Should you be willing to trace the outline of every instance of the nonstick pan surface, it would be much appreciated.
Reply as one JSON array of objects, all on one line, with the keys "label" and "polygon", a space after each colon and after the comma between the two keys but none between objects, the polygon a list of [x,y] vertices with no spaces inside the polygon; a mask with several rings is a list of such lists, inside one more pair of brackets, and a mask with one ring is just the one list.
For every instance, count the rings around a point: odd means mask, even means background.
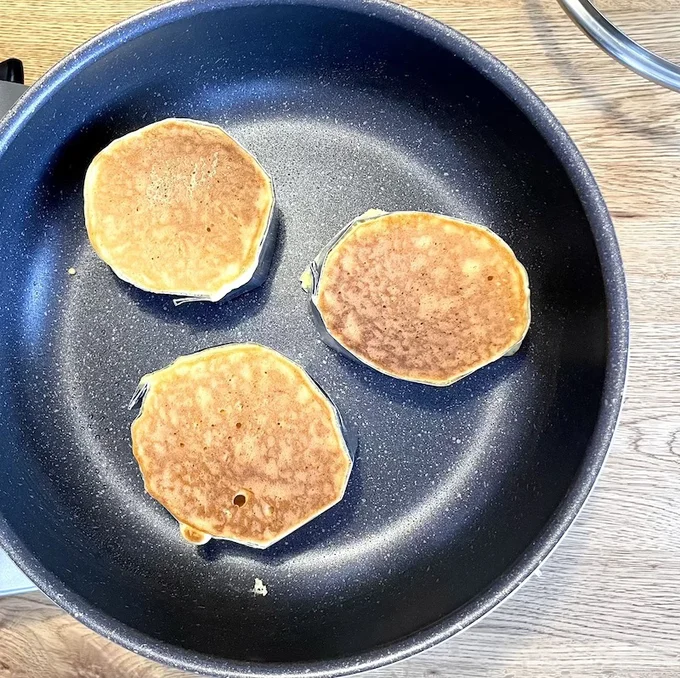
[{"label": "nonstick pan surface", "polygon": [[[0,128],[0,329],[0,542],[41,589],[84,623],[135,651],[186,669],[229,675],[339,675],[377,666],[411,654],[467,627],[513,591],[547,556],[581,508],[603,462],[621,405],[629,333],[625,286],[614,230],[595,182],[567,134],[530,90],[503,65],[460,34],[395,4],[349,0],[234,2],[180,2],[144,14],[96,38],[56,67],[22,99]],[[339,505],[265,552],[218,541],[196,548],[181,540],[173,518],[146,494],[130,449],[128,402],[140,377],[184,354],[230,341],[264,342],[302,364],[333,398],[361,440],[346,497]],[[508,241],[528,270],[532,293],[533,324],[521,350],[444,390],[396,381],[342,358],[320,342],[297,278],[333,233],[368,208],[430,210],[485,224]],[[171,299],[144,293],[117,279],[88,246],[83,219],[82,182],[89,162],[112,138],[171,115],[221,124],[256,155],[276,182],[280,215],[279,238],[272,270],[264,286],[231,302],[173,306]],[[253,595],[255,577],[267,586],[268,596]]]}]

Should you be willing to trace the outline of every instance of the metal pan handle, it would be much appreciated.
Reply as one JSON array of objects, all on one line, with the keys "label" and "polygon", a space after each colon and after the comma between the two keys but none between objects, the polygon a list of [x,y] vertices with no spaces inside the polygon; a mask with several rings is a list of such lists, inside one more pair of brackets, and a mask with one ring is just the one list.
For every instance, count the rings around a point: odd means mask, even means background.
[{"label": "metal pan handle", "polygon": [[557,0],[563,9],[579,28],[598,46],[619,62],[644,78],[675,91],[680,91],[680,67],[646,49],[630,38],[612,23],[588,0]]}]

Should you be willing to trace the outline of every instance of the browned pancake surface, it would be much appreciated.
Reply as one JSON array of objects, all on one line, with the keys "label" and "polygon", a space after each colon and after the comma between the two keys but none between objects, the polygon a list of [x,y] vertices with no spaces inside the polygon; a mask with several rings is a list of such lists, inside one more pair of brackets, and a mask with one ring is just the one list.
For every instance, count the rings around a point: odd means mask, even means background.
[{"label": "browned pancake surface", "polygon": [[448,382],[504,354],[523,338],[529,323],[528,289],[525,272],[509,248],[498,237],[481,227],[433,214],[404,212],[370,219],[355,226],[330,253],[322,269],[317,303],[328,331],[353,353],[382,371],[402,378],[431,383]]},{"label": "browned pancake surface", "polygon": [[351,464],[332,406],[301,368],[271,349],[251,344],[232,344],[180,358],[169,367],[147,376],[141,381],[148,386],[141,414],[132,424],[133,451],[141,469],[147,491],[184,524],[183,535],[191,541],[201,542],[203,534],[259,545],[271,543],[341,499]]},{"label": "browned pancake surface", "polygon": [[227,287],[255,265],[273,202],[271,182],[252,156],[220,128],[191,121],[171,119],[153,124],[115,141],[96,156],[88,170],[85,185],[85,212],[88,234],[95,251],[122,278],[146,290],[189,296],[213,296]]}]

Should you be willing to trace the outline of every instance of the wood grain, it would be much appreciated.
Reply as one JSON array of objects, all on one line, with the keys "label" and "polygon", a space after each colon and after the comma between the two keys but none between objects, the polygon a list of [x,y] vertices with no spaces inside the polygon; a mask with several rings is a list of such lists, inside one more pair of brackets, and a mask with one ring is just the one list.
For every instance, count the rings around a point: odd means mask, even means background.
[{"label": "wood grain", "polygon": [[[515,596],[464,634],[412,659],[374,673],[376,678],[422,678],[430,676],[545,678],[571,676],[670,678],[680,676],[680,197],[680,98],[627,72],[586,40],[552,0],[408,0],[408,4],[466,33],[511,66],[547,102],[579,145],[597,178],[614,217],[628,276],[632,317],[632,343],[629,385],[623,415],[608,463],[584,512],[548,563]],[[40,678],[165,677],[179,675],[102,640],[50,604],[40,593],[0,600],[0,676]],[[103,3],[92,0],[22,0],[4,4],[0,26],[0,58],[15,56],[23,59],[31,82],[75,46],[111,24],[155,3],[142,0],[119,0]],[[601,0],[598,5],[635,37],[680,63],[680,0]]]}]

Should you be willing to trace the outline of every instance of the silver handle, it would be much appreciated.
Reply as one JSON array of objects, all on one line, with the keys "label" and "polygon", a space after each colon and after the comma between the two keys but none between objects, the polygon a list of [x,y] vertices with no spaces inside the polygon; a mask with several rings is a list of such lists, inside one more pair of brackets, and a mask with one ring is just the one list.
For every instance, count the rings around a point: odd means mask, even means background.
[{"label": "silver handle", "polygon": [[676,91],[680,91],[680,67],[648,50],[630,38],[612,23],[588,0],[557,0],[567,14],[582,31],[597,45],[615,59],[628,68],[651,81]]}]

